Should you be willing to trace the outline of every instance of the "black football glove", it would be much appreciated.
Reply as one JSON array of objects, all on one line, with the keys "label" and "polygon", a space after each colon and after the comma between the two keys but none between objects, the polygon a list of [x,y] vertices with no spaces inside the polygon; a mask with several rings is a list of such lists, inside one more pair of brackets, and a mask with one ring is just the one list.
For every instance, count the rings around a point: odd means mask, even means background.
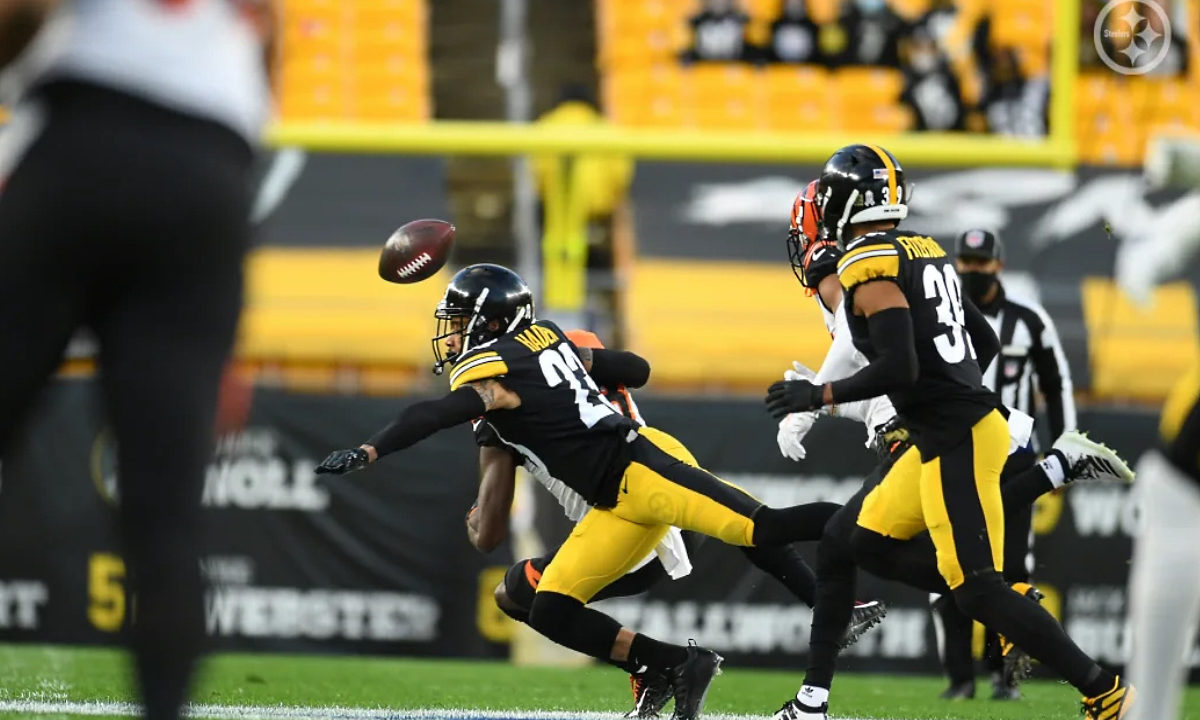
[{"label": "black football glove", "polygon": [[898,417],[894,417],[887,422],[876,426],[873,447],[879,457],[881,465],[888,468],[913,445],[909,431],[902,423]]},{"label": "black football glove", "polygon": [[369,464],[370,460],[367,450],[360,448],[353,448],[333,452],[314,470],[318,474],[343,474],[361,469]]},{"label": "black football glove", "polygon": [[788,414],[819,409],[823,406],[824,386],[814,384],[806,380],[789,380],[776,382],[769,387],[765,400],[769,413],[777,419],[781,419]]}]

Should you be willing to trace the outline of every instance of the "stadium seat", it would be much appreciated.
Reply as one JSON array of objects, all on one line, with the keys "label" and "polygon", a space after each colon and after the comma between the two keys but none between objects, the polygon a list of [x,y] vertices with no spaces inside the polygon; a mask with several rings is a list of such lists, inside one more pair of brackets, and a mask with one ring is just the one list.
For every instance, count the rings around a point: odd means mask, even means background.
[{"label": "stadium seat", "polygon": [[832,80],[844,101],[863,99],[893,103],[898,100],[904,85],[903,73],[897,69],[878,67],[848,67],[833,72]]},{"label": "stadium seat", "polygon": [[[806,297],[787,268],[778,264],[643,258],[635,264],[628,292],[625,327],[629,328],[631,349],[653,359],[655,387],[743,388],[761,391],[797,358],[815,368],[830,345],[828,336],[821,332],[800,332],[789,334],[787,343],[773,343],[766,340],[778,336],[780,328],[817,328],[821,322],[818,306]],[[696,287],[736,287],[738,292],[698,293]]]},{"label": "stadium seat", "polygon": [[[428,337],[430,326],[430,313],[444,289],[450,275],[445,269],[429,281],[408,286],[403,296],[396,293],[393,285],[379,281],[375,273],[379,253],[375,248],[348,250],[309,250],[266,248],[255,251],[248,257],[246,302],[239,333],[239,356],[251,360],[363,363],[417,365],[428,364],[429,343],[411,341],[415,337]],[[379,333],[379,327],[387,327],[389,332]]]},{"label": "stadium seat", "polygon": [[286,0],[283,6],[283,33],[279,99],[281,115],[286,119],[348,119],[414,121],[429,118],[427,11],[425,0],[357,0],[353,4],[334,0]]}]

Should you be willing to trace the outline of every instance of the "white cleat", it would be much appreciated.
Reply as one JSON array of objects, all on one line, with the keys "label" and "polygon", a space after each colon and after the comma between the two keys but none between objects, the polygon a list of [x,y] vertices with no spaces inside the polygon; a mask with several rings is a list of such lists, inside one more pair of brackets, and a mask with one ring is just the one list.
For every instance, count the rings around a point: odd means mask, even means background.
[{"label": "white cleat", "polygon": [[1127,463],[1113,450],[1103,444],[1090,440],[1085,434],[1071,430],[1063,433],[1054,443],[1050,453],[1058,454],[1063,463],[1067,484],[1079,481],[1113,481],[1129,483],[1134,480],[1134,473]]}]

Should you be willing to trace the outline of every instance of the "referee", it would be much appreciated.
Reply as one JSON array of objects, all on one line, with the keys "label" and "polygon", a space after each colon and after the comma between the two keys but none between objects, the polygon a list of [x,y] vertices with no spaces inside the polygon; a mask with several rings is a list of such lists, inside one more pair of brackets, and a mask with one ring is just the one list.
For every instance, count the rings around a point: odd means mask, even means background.
[{"label": "referee", "polygon": [[[959,235],[955,244],[956,265],[964,293],[984,314],[1001,341],[1001,352],[984,371],[983,382],[998,394],[1005,405],[1035,416],[1037,391],[1043,396],[1051,439],[1076,428],[1076,415],[1069,369],[1054,324],[1044,309],[1034,302],[1009,299],[998,274],[1004,268],[1004,246],[998,234],[975,228]],[[974,698],[975,676],[971,647],[973,623],[945,598],[934,600],[935,620],[939,619],[942,659],[951,686],[941,696],[947,699]],[[984,661],[992,674],[994,699],[1017,699],[1021,696],[1014,678],[1005,677],[999,647],[994,634],[988,632]],[[1030,543],[1007,543],[1003,574],[1008,582],[1028,582],[1032,566]],[[1006,533],[1030,539],[1032,506],[1006,516]],[[1014,454],[1002,475],[1002,483],[1035,463],[1034,452]]]},{"label": "referee", "polygon": [[203,474],[212,450],[218,382],[231,348],[242,302],[242,265],[249,238],[250,169],[268,100],[263,48],[271,33],[271,14],[256,0],[3,0],[0,4],[0,63],[13,117],[0,139],[0,445],[8,444],[40,389],[54,372],[74,331],[88,327],[99,340],[98,368],[107,414],[119,446],[120,535],[138,611],[128,631],[147,719],[176,719],[205,637],[199,557]]}]

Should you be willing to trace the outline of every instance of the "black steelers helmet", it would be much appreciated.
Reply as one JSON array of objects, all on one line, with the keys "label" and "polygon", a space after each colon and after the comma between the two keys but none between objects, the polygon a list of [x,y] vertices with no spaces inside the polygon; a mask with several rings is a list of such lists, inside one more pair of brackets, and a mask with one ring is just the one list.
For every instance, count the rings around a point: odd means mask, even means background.
[{"label": "black steelers helmet", "polygon": [[817,201],[821,211],[821,222],[830,235],[843,250],[847,239],[843,235],[845,228],[851,224],[893,220],[898,222],[907,216],[907,204],[910,194],[903,169],[892,154],[879,146],[858,144],[844,147],[835,152],[826,163],[821,174],[817,191]]},{"label": "black steelers helmet", "polygon": [[458,355],[445,355],[443,341],[449,336],[462,333],[462,353],[530,324],[534,320],[532,291],[517,273],[500,265],[482,263],[465,267],[453,276],[435,310],[437,329],[432,345],[435,358],[433,372],[440,375],[445,364],[455,362]]}]

